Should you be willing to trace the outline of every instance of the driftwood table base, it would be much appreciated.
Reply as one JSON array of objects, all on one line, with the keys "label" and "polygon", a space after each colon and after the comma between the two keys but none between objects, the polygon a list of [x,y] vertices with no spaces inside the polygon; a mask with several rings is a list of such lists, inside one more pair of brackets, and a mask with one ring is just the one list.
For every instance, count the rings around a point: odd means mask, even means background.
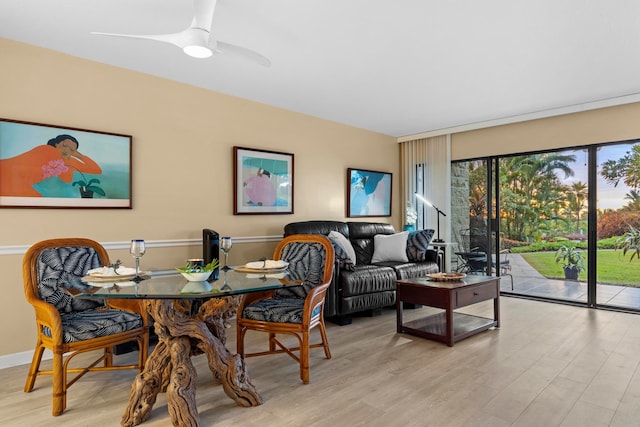
[{"label": "driftwood table base", "polygon": [[244,363],[241,357],[230,353],[225,346],[225,321],[234,314],[238,304],[238,296],[207,300],[193,317],[190,313],[192,304],[169,300],[145,300],[146,308],[155,321],[155,328],[159,341],[147,360],[144,370],[137,375],[130,392],[129,402],[121,421],[122,426],[135,426],[148,419],[159,392],[165,391],[169,413],[174,426],[199,426],[199,421],[195,397],[196,371],[191,361],[191,355],[205,353],[214,379],[222,384],[225,393],[239,405],[247,407],[260,405],[262,400],[247,375]]}]

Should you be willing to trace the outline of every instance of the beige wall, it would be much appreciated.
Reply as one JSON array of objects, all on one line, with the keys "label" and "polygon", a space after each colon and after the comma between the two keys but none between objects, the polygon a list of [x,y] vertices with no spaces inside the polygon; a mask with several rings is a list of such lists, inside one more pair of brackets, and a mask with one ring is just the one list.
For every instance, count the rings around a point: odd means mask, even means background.
[{"label": "beige wall", "polygon": [[[21,255],[10,248],[26,246],[43,239],[66,236],[85,236],[105,243],[126,242],[132,238],[142,238],[150,242],[200,238],[202,228],[212,228],[226,235],[257,242],[238,245],[231,254],[232,261],[241,262],[272,253],[275,244],[264,237],[281,236],[283,225],[291,221],[313,219],[345,220],[346,168],[355,167],[391,172],[398,177],[398,150],[395,138],[170,81],[77,58],[0,38],[0,117],[10,119],[133,135],[133,210],[35,209],[0,209],[0,267],[3,292],[3,308],[0,312],[0,356],[32,350],[35,343],[33,311],[24,300],[21,275]],[[234,145],[295,153],[295,215],[233,216],[232,149]],[[181,265],[184,260],[200,253],[199,246],[151,247],[141,262],[147,269],[166,269]],[[397,196],[394,201],[392,222],[398,228],[400,207]],[[111,258],[130,259],[126,250],[110,250]],[[393,193],[399,195],[399,179],[395,179]],[[390,218],[375,218],[386,222]]]},{"label": "beige wall", "polygon": [[452,135],[452,160],[469,159],[492,155],[507,154],[586,145],[605,142],[612,142],[640,138],[640,103],[631,104],[588,111],[506,125],[459,133]]}]

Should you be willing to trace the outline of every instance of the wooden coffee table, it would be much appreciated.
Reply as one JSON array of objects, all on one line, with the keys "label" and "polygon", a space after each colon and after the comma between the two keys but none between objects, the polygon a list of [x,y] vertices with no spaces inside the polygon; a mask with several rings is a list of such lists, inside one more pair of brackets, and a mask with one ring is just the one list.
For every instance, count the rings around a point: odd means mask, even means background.
[{"label": "wooden coffee table", "polygon": [[[443,342],[451,346],[458,341],[485,330],[500,326],[499,315],[499,307],[500,277],[469,275],[461,281],[445,282],[432,281],[427,278],[419,278],[396,281],[396,296],[397,332],[410,334]],[[405,323],[403,323],[403,303],[419,304],[445,310],[434,314]],[[453,310],[491,299],[494,301],[494,314],[493,319],[456,312]]]}]

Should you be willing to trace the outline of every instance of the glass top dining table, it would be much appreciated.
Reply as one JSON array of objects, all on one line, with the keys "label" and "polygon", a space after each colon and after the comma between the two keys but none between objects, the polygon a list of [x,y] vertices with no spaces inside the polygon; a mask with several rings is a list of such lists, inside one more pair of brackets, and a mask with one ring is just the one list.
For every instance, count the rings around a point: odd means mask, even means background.
[{"label": "glass top dining table", "polygon": [[131,280],[114,280],[104,279],[88,281],[83,280],[84,284],[92,287],[81,291],[76,297],[93,299],[97,298],[140,299],[169,299],[202,300],[291,287],[299,286],[300,282],[291,280],[286,272],[271,274],[237,272],[233,270],[220,271],[219,279],[213,281],[191,282],[179,274],[152,276],[138,282]]},{"label": "glass top dining table", "polygon": [[195,398],[196,371],[189,357],[202,351],[207,354],[208,366],[227,394],[237,405],[246,407],[260,405],[263,401],[249,377],[243,359],[225,348],[224,322],[236,312],[242,294],[300,286],[300,281],[291,280],[286,272],[276,274],[248,273],[231,270],[220,272],[220,279],[210,282],[189,282],[179,274],[151,276],[147,279],[137,282],[130,280],[115,281],[107,279],[96,281],[84,281],[84,287],[76,297],[85,299],[136,300],[153,317],[159,341],[147,359],[144,369],[137,375],[132,385],[128,403],[121,420],[121,426],[131,426],[138,425],[151,416],[151,410],[161,389],[160,385],[168,383],[166,391],[167,404],[173,426],[200,425]]}]

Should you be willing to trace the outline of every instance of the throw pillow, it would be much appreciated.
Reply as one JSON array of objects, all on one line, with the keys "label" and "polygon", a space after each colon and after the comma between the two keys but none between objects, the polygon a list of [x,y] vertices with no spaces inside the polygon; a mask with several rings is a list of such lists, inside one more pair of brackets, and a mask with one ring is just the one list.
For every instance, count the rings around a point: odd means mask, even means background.
[{"label": "throw pillow", "polygon": [[390,235],[386,235],[378,234],[374,236],[374,252],[371,263],[388,262],[396,261],[399,262],[408,262],[407,253],[406,249],[407,245],[408,231],[404,231],[402,232]]},{"label": "throw pillow", "polygon": [[[335,243],[334,247],[339,246],[346,255],[349,262],[355,265],[356,263],[356,256],[355,251],[349,240],[341,233],[336,231],[331,231],[327,237],[333,242]],[[339,257],[338,252],[335,253],[337,259]]]},{"label": "throw pillow", "polygon": [[346,251],[344,249],[338,242],[334,237],[327,236],[332,245],[334,252],[335,259],[338,263],[341,269],[345,269],[350,271],[354,271],[354,266]]},{"label": "throw pillow", "polygon": [[424,229],[426,230],[421,230],[410,232],[408,236],[406,249],[408,260],[414,262],[424,261],[426,257],[426,253],[434,234],[434,229]]}]

